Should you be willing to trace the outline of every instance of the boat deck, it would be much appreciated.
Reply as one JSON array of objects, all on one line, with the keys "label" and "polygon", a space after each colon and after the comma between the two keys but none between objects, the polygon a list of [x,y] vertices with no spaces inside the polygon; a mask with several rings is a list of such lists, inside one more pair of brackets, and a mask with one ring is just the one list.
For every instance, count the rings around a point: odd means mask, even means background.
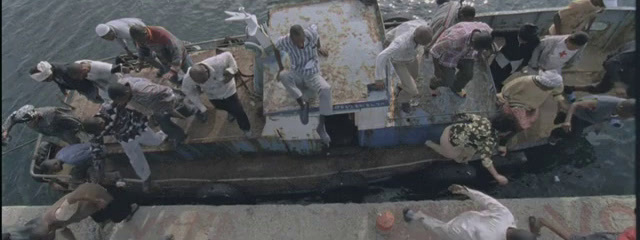
[{"label": "boat deck", "polygon": [[[201,96],[202,101],[208,109],[208,120],[205,124],[199,121],[193,116],[183,120],[177,119],[173,120],[186,131],[188,135],[187,142],[209,142],[244,137],[243,133],[238,127],[236,122],[227,122],[227,113],[224,111],[216,111],[203,93]],[[260,135],[265,124],[265,120],[261,114],[262,103],[259,98],[253,97],[253,82],[251,78],[244,78],[241,80],[236,79],[237,91],[239,97],[251,123],[252,133],[255,137]],[[75,93],[70,103],[75,108],[75,113],[81,120],[92,117],[99,110],[99,104],[92,103],[83,96]],[[229,49],[238,63],[238,66],[241,72],[246,75],[253,75],[253,69],[254,57],[253,53],[241,46],[237,46]],[[130,74],[133,76],[144,77],[156,83],[173,87],[177,87],[169,82],[162,82],[156,75],[157,69],[146,68],[139,72]],[[199,62],[209,57],[217,55],[215,50],[208,50],[192,53],[191,55],[194,63]],[[106,143],[113,142],[113,139],[107,138]],[[163,149],[169,146],[165,144],[159,147]]]}]

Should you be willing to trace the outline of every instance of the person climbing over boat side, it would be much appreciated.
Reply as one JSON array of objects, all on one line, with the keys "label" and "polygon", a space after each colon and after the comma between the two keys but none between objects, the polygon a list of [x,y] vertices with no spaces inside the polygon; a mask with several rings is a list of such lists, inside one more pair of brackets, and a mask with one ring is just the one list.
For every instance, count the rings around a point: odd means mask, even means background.
[{"label": "person climbing over boat side", "polygon": [[[299,113],[302,124],[306,125],[308,123],[309,103],[303,99],[303,93],[300,88],[317,92],[319,100],[319,117],[316,131],[326,146],[330,145],[331,140],[325,128],[325,116],[331,115],[333,110],[331,86],[320,73],[318,55],[327,57],[328,53],[322,48],[316,24],[310,26],[305,29],[301,26],[296,24],[290,27],[289,34],[281,37],[276,41],[274,53],[279,67],[279,79],[291,97],[295,98],[300,107]],[[284,68],[282,63],[280,51],[288,52],[291,63],[291,70],[283,72]]]},{"label": "person climbing over boat side", "polygon": [[587,127],[593,125],[597,134],[602,128],[604,123],[608,122],[615,127],[622,127],[622,120],[635,117],[635,99],[627,99],[606,95],[590,95],[578,99],[576,102],[572,103],[562,124],[563,129],[568,132],[571,131],[576,131],[579,135]]},{"label": "person climbing over boat side", "polygon": [[[433,96],[437,95],[436,89],[441,86],[447,86],[460,97],[466,97],[466,92],[464,88],[469,81],[473,78],[474,58],[478,56],[481,51],[492,49],[492,45],[493,39],[491,35],[492,30],[487,24],[480,22],[460,22],[445,30],[430,50],[433,60],[435,77],[430,80],[430,88]],[[456,74],[456,68],[459,70]]]},{"label": "person climbing over boat side", "polygon": [[549,35],[563,35],[572,34],[576,32],[583,31],[588,32],[596,18],[598,14],[604,11],[606,6],[603,0],[574,0],[569,5],[569,6],[559,11],[554,15],[553,22],[549,29]]},{"label": "person climbing over boat side", "polygon": [[95,29],[97,35],[101,38],[108,41],[115,41],[122,46],[129,56],[133,56],[133,54],[128,47],[127,40],[133,41],[129,31],[132,26],[137,25],[145,27],[146,25],[141,19],[137,18],[120,18],[104,23],[98,24]]},{"label": "person climbing over boat side", "polygon": [[[603,63],[605,74],[600,82],[588,85],[578,86],[565,86],[565,94],[571,94],[575,91],[587,92],[593,94],[602,94],[616,88],[617,92],[624,92],[621,90],[625,89],[627,97],[636,98],[636,80],[634,79],[636,66],[635,58],[636,44],[635,40],[626,43],[614,53],[609,55]],[[620,83],[624,83],[625,87],[615,86]]]},{"label": "person climbing over boat side", "polygon": [[167,86],[154,83],[147,79],[137,77],[125,76],[119,79],[117,83],[112,83],[108,88],[109,97],[113,100],[114,104],[123,106],[130,105],[135,109],[150,117],[159,124],[160,128],[169,136],[169,140],[174,148],[181,144],[186,140],[187,136],[183,129],[171,120],[172,117],[183,119],[192,115],[198,111],[193,105],[186,101],[185,97],[182,92],[173,89]]},{"label": "person climbing over boat side", "polygon": [[181,87],[188,99],[195,105],[198,110],[197,116],[206,123],[207,109],[200,99],[200,89],[206,94],[209,100],[216,108],[227,112],[230,120],[236,120],[240,128],[247,137],[251,136],[250,123],[236,92],[236,87],[235,78],[239,73],[237,65],[233,55],[229,52],[225,52],[220,54],[206,59],[196,64],[188,70]]},{"label": "person climbing over boat side", "polygon": [[547,70],[557,70],[560,74],[563,68],[570,68],[580,61],[581,57],[589,39],[589,35],[584,32],[577,32],[570,35],[551,36],[547,36],[542,39],[540,43],[533,52],[531,59],[529,63],[529,67],[537,71],[538,69]]},{"label": "person climbing over boat side", "polygon": [[[472,22],[475,18],[475,14],[476,12],[474,7],[467,5],[463,6],[461,1],[456,0],[454,1],[448,1],[438,4],[438,6],[434,13],[428,18],[429,24],[433,31],[433,40],[438,39],[444,31],[453,25],[460,22]],[[429,50],[436,41],[432,41],[425,49]],[[425,58],[428,54],[428,51],[426,51]]]},{"label": "person climbing over boat side", "polygon": [[104,137],[109,136],[113,136],[119,143],[122,147],[132,167],[138,176],[143,182],[143,187],[148,190],[148,179],[151,174],[150,168],[141,145],[150,146],[157,146],[163,143],[167,136],[162,130],[156,132],[149,127],[148,122],[148,118],[143,114],[137,111],[127,108],[123,104],[114,102],[107,102],[102,104],[97,114],[91,119],[84,122],[84,128],[95,136],[90,140],[92,159],[97,160],[103,159],[105,152],[104,147]]},{"label": "person climbing over boat side", "polygon": [[528,65],[534,50],[540,43],[540,39],[538,35],[538,28],[536,25],[529,23],[525,23],[517,32],[509,31],[493,31],[492,34],[494,38],[499,37],[504,37],[505,41],[504,45],[496,55],[490,66],[491,74],[497,90],[502,89],[503,83],[510,75]]},{"label": "person climbing over boat side", "polygon": [[539,114],[538,109],[551,94],[558,102],[564,101],[563,92],[563,80],[561,75],[554,70],[542,71],[541,69],[537,75],[527,75],[516,78],[509,82],[504,86],[499,94],[497,94],[498,103],[504,113],[515,118],[520,129],[524,130],[529,128],[537,119]]},{"label": "person climbing over boat side", "polygon": [[480,205],[482,210],[478,211],[467,211],[460,214],[449,221],[445,222],[427,215],[420,211],[416,211],[407,208],[403,210],[404,221],[408,222],[418,220],[423,224],[425,228],[431,231],[437,235],[438,239],[465,240],[535,240],[536,236],[532,233],[526,230],[518,229],[516,225],[516,220],[511,211],[495,199],[479,191],[461,185],[453,184],[447,189],[454,194],[466,195],[474,202]]},{"label": "person climbing over boat side", "polygon": [[627,228],[621,233],[609,232],[598,232],[586,235],[571,233],[567,229],[560,226],[554,224],[546,219],[539,217],[529,216],[529,226],[530,230],[533,234],[540,235],[540,230],[544,227],[548,228],[552,232],[559,237],[564,240],[636,240],[636,226],[631,226]]},{"label": "person climbing over boat side", "polygon": [[77,70],[81,68],[80,64],[72,63],[68,64],[52,63],[45,61],[41,61],[29,71],[31,78],[39,82],[55,82],[64,96],[68,96],[68,90],[75,90],[89,100],[95,103],[101,103],[105,101],[99,96],[98,88],[93,82],[82,79],[83,80],[76,80],[70,75],[69,71]]},{"label": "person climbing over boat side", "polygon": [[430,140],[425,141],[425,145],[429,147],[441,155],[457,162],[464,163],[469,161],[475,153],[479,153],[482,160],[482,164],[500,185],[507,185],[508,179],[497,172],[491,159],[498,140],[496,132],[490,120],[475,114],[459,114],[454,117],[455,124],[446,127],[443,132],[440,139],[440,144],[437,144]]},{"label": "person climbing over boat side", "polygon": [[[391,62],[400,80],[397,92],[399,92],[397,100],[401,105],[402,112],[409,113],[411,109],[409,102],[411,98],[417,96],[419,93],[417,88],[416,81],[421,82],[423,78],[419,76],[419,65],[417,57],[419,48],[423,48],[431,42],[432,38],[432,29],[426,25],[415,26],[406,27],[406,32],[397,32],[399,36],[392,40],[391,44],[381,52],[380,52],[376,58],[375,79],[376,87],[380,89],[384,88],[384,79],[386,79],[385,71],[388,63]],[[403,27],[401,25],[396,28]]]},{"label": "person climbing over boat side", "polygon": [[123,71],[128,72],[127,68],[120,65],[115,65],[108,63],[99,61],[91,60],[79,60],[74,63],[80,64],[80,68],[71,68],[69,72],[70,76],[76,81],[85,80],[92,81],[99,90],[99,95],[104,99],[108,99],[107,89],[109,84],[116,82],[118,78],[115,74]]},{"label": "person climbing over boat side", "polygon": [[4,122],[2,126],[2,139],[3,145],[11,139],[9,133],[15,124],[24,123],[33,130],[46,136],[57,137],[69,144],[80,143],[81,139],[77,136],[82,130],[82,126],[80,120],[71,113],[71,109],[56,107],[42,107],[36,108],[32,105],[24,105],[19,109],[11,113]]},{"label": "person climbing over boat side", "polygon": [[[192,60],[185,47],[183,42],[163,27],[157,26],[147,26],[135,25],[130,27],[129,31],[132,38],[136,43],[139,56],[142,60],[147,62],[159,70],[157,76],[161,77],[165,80],[169,80],[177,84],[183,80],[178,78],[178,72],[182,70],[184,74],[192,64]],[[155,61],[157,56],[160,62]]]}]

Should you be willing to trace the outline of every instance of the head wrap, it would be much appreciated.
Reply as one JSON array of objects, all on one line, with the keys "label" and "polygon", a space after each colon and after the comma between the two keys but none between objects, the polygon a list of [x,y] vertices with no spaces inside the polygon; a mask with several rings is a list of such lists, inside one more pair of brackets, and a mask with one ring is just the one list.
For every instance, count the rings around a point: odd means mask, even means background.
[{"label": "head wrap", "polygon": [[96,32],[99,37],[102,37],[109,33],[110,29],[111,30],[109,26],[105,24],[98,24],[95,29]]},{"label": "head wrap", "polygon": [[52,66],[49,62],[45,61],[42,61],[38,63],[36,67],[39,72],[31,74],[31,78],[39,82],[41,82],[48,78],[52,73]]},{"label": "head wrap", "polygon": [[15,113],[14,117],[17,119],[25,120],[29,120],[36,116],[37,112],[36,114],[35,107],[32,105],[24,105],[24,106],[17,110]]},{"label": "head wrap", "polygon": [[535,78],[540,84],[546,87],[553,88],[561,87],[563,83],[563,81],[562,76],[555,70],[550,70],[544,71],[540,70],[538,74]]}]

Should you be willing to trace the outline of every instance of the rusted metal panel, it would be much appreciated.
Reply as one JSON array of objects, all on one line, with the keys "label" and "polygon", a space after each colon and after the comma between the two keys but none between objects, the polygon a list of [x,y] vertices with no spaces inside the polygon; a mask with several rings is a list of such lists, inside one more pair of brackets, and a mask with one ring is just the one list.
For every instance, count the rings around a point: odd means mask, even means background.
[{"label": "rusted metal panel", "polygon": [[[357,103],[385,100],[385,96],[381,94],[372,99],[367,93],[366,85],[373,82],[375,67],[375,58],[382,49],[382,42],[384,31],[380,14],[377,4],[367,6],[358,0],[350,0],[346,1],[315,1],[311,2],[277,6],[269,11],[269,35],[274,42],[288,33],[290,27],[295,24],[299,24],[305,27],[316,24],[320,36],[321,46],[329,52],[328,58],[320,57],[320,65],[321,73],[332,86],[333,105],[344,105],[336,110],[346,112],[352,112],[361,108],[372,107],[367,105],[355,105]],[[264,109],[266,114],[297,110],[297,105],[294,99],[289,96],[280,82],[274,79],[277,71],[276,63],[269,60],[265,70],[265,97]],[[289,65],[286,61],[283,63],[287,69]],[[355,106],[343,106],[352,104]]]}]

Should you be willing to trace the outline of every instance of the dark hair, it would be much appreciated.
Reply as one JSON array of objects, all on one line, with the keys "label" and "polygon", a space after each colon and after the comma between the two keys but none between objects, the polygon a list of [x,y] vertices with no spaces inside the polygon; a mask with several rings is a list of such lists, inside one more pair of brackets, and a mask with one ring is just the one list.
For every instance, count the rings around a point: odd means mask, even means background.
[{"label": "dark hair", "polygon": [[474,48],[477,49],[485,50],[492,49],[492,45],[493,39],[490,33],[481,31],[475,33],[477,37],[473,41],[472,43]]},{"label": "dark hair", "polygon": [[304,30],[301,25],[296,24],[296,25],[291,26],[289,33],[291,38],[292,37],[294,36],[297,37],[303,37],[304,35]]},{"label": "dark hair", "polygon": [[586,44],[589,40],[589,36],[587,33],[580,31],[569,36],[568,40],[572,43],[578,46],[582,46]]},{"label": "dark hair", "polygon": [[109,83],[107,90],[109,98],[114,99],[118,99],[121,97],[127,96],[128,91],[129,91],[128,87],[122,84],[115,82],[110,84]]},{"label": "dark hair", "polygon": [[443,4],[444,3],[451,1],[449,0],[436,0],[436,4],[439,5]]},{"label": "dark hair", "polygon": [[83,121],[82,124],[84,131],[90,134],[97,135],[99,135],[104,129],[104,121],[102,118],[98,117],[93,117]]},{"label": "dark hair", "polygon": [[476,13],[476,11],[474,7],[468,5],[464,5],[459,11],[459,15],[466,18],[474,18]]},{"label": "dark hair", "polygon": [[42,172],[47,173],[51,173],[52,171],[51,167],[54,165],[51,165],[57,162],[60,162],[62,165],[61,160],[53,158],[54,159],[48,159],[42,162],[38,165],[38,167]]},{"label": "dark hair", "polygon": [[518,36],[523,40],[527,42],[539,42],[540,40],[538,34],[538,32],[539,28],[535,25],[531,23],[526,23],[522,26],[521,26],[518,32]]},{"label": "dark hair", "polygon": [[136,40],[136,39],[140,40],[141,39],[146,38],[147,34],[147,27],[140,25],[133,25],[135,26],[131,26],[129,30],[129,33],[132,38],[132,39]]},{"label": "dark hair", "polygon": [[515,120],[515,119],[512,118],[505,114],[500,114],[491,120],[491,124],[492,128],[498,132],[505,133],[518,131],[518,126]]},{"label": "dark hair", "polygon": [[71,76],[73,77],[78,75],[82,73],[82,65],[77,63],[70,63],[67,67],[67,73]]}]

